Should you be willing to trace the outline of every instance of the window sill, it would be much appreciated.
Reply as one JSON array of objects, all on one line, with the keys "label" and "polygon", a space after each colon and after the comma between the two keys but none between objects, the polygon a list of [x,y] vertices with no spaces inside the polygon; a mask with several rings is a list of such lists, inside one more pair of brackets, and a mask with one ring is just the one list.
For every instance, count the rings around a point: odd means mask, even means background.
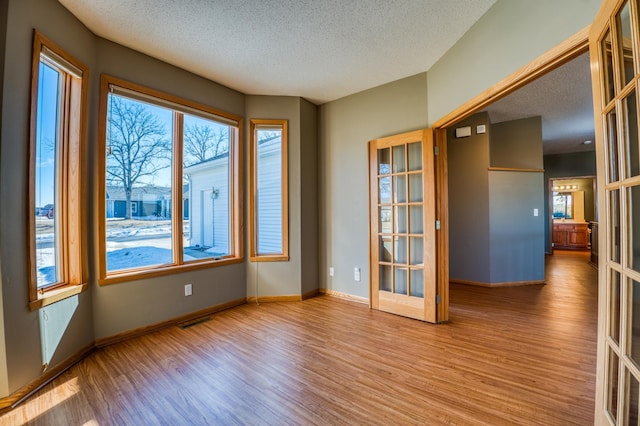
[{"label": "window sill", "polygon": [[37,300],[29,302],[29,309],[33,311],[76,295],[88,290],[88,284],[69,285],[39,294]]},{"label": "window sill", "polygon": [[251,262],[272,262],[289,261],[289,256],[287,255],[260,255],[256,256],[251,256],[250,259]]},{"label": "window sill", "polygon": [[99,278],[99,285],[107,285],[125,282],[145,279],[195,270],[211,268],[244,262],[244,257],[231,257],[212,261],[191,263],[179,265],[168,265],[145,269],[131,270],[124,271],[117,273],[112,273],[106,277]]}]

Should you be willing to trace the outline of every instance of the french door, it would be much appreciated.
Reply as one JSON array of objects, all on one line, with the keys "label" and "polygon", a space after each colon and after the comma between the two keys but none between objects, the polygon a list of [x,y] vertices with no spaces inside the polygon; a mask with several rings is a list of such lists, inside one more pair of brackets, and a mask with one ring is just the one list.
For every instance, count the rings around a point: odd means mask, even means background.
[{"label": "french door", "polygon": [[605,0],[591,28],[589,38],[595,111],[600,221],[598,360],[597,388],[595,420],[597,424],[637,425],[639,421],[640,377],[640,152],[638,134],[638,93],[640,82],[638,0]]},{"label": "french door", "polygon": [[429,322],[437,322],[436,241],[436,208],[433,130],[427,129],[369,141],[370,211],[370,303],[372,308]]}]

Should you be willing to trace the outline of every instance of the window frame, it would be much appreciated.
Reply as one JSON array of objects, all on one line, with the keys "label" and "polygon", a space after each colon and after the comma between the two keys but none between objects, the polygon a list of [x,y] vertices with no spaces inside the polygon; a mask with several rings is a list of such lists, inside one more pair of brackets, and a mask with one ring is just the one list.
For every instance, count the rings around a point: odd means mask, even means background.
[{"label": "window frame", "polygon": [[[99,271],[98,284],[105,285],[149,278],[193,270],[208,268],[243,262],[242,204],[243,200],[242,179],[242,117],[173,95],[106,74],[101,74],[98,132],[98,153],[97,182],[98,206],[95,219],[98,224],[97,250],[99,259]],[[108,272],[106,268],[106,159],[108,96],[113,87],[126,94],[128,98],[171,109],[173,113],[172,195],[171,208],[173,262],[169,264],[155,265]],[[182,232],[183,214],[183,154],[184,114],[200,115],[230,126],[235,131],[231,131],[229,144],[230,192],[230,238],[231,254],[217,259],[213,258],[184,262],[183,253],[184,245]]]},{"label": "window frame", "polygon": [[[89,68],[36,29],[33,36],[32,63],[30,97],[30,112],[27,213],[28,223],[28,305],[32,311],[80,293],[88,289],[86,245],[86,221],[83,221],[86,201],[86,193],[83,178],[86,161],[86,147],[87,133]],[[39,82],[40,76],[39,71],[43,59],[50,66],[54,66],[62,76],[61,99],[58,111],[60,115],[58,135],[59,139],[56,154],[56,163],[60,171],[56,173],[55,184],[59,191],[55,213],[59,228],[56,232],[59,240],[58,266],[61,278],[57,283],[38,289],[37,276],[36,245],[36,173]],[[72,211],[77,214],[67,214]]]},{"label": "window frame", "polygon": [[[288,191],[288,120],[284,119],[250,119],[250,173],[249,224],[250,258],[251,262],[266,262],[289,261],[289,215],[288,200],[289,196]],[[281,235],[282,241],[282,253],[270,253],[260,254],[257,252],[258,242],[256,206],[257,202],[257,179],[258,173],[257,169],[258,165],[257,156],[258,155],[256,134],[258,130],[263,129],[274,128],[279,127],[282,133],[281,144],[281,175],[282,189],[281,187],[282,225]]]}]

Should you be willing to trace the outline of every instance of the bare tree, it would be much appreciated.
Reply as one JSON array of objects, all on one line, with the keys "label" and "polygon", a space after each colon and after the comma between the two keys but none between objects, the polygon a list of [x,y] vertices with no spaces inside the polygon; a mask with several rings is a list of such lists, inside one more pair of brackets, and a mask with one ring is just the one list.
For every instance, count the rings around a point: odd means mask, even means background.
[{"label": "bare tree", "polygon": [[221,127],[215,128],[209,125],[196,123],[196,124],[185,126],[184,137],[184,144],[185,162],[188,164],[193,164],[211,159],[228,151],[229,147],[229,132],[228,128]]},{"label": "bare tree", "polygon": [[111,184],[122,186],[126,197],[126,208],[125,219],[131,219],[131,197],[133,186],[142,179],[146,177],[154,177],[158,171],[170,167],[170,161],[165,161],[170,158],[171,148],[170,141],[165,138],[167,132],[163,123],[143,104],[135,102],[128,102],[117,96],[111,94],[110,111],[108,119],[109,128],[107,144],[108,146],[107,179]]}]

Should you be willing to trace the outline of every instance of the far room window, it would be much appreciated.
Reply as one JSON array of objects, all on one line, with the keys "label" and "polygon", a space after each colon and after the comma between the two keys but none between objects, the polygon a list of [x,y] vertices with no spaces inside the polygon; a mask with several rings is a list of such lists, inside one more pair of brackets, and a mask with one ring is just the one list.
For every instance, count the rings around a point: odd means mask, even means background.
[{"label": "far room window", "polygon": [[288,251],[288,163],[287,150],[288,128],[286,120],[251,120],[250,126],[251,136],[251,163],[250,167],[251,173],[250,182],[251,188],[250,211],[250,241],[251,261],[284,261],[289,260]]},{"label": "far room window", "polygon": [[137,278],[145,275],[166,273],[176,269],[210,266],[240,261],[242,256],[240,237],[239,132],[241,118],[236,116],[108,76],[102,76],[102,106],[103,110],[100,141],[104,143],[103,178],[104,221],[101,225],[100,279],[103,284]]},{"label": "far room window", "polygon": [[85,133],[86,107],[88,69],[43,35],[36,31],[34,36],[32,84],[31,93],[30,179],[29,186],[30,271],[29,290],[30,307],[34,309],[47,304],[47,296],[55,293],[58,301],[62,290],[68,292],[86,282],[83,255],[84,235],[81,222],[84,196],[81,182]]}]

